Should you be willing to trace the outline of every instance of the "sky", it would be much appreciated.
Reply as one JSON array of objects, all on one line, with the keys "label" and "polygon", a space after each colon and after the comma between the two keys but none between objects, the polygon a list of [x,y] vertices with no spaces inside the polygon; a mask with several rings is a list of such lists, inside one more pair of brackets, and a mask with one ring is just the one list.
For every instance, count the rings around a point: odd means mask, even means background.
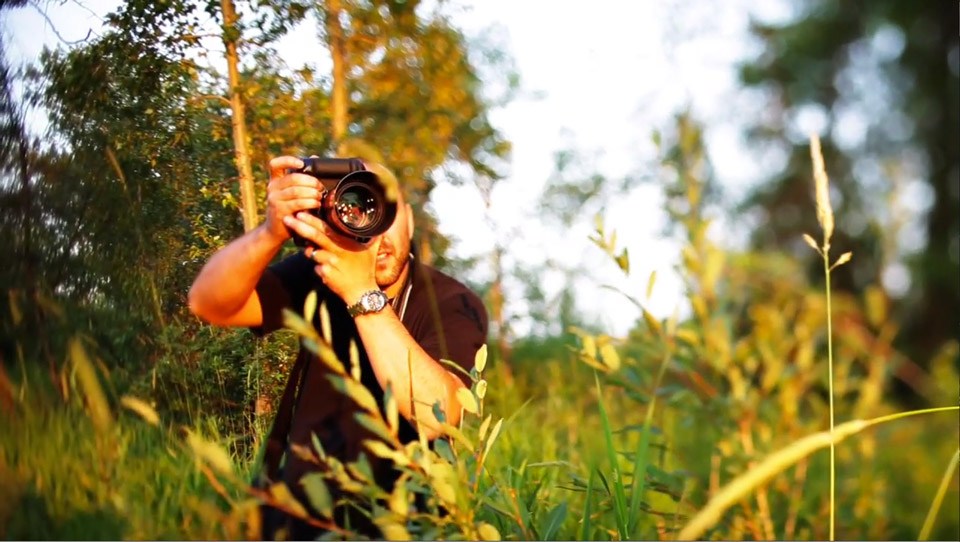
[{"label": "sky", "polygon": [[[522,85],[515,101],[491,111],[491,122],[514,147],[505,180],[495,187],[489,212],[475,188],[438,185],[431,198],[442,231],[454,239],[453,253],[461,257],[489,254],[498,241],[506,248],[505,264],[534,266],[549,258],[562,262],[588,262],[588,272],[576,277],[573,287],[584,319],[618,337],[626,333],[640,315],[631,302],[602,285],[613,285],[642,301],[654,316],[665,318],[677,311],[685,315],[682,283],[674,268],[679,260],[679,245],[661,235],[665,217],[660,189],[655,182],[638,185],[603,209],[605,223],[631,255],[631,274],[628,278],[588,240],[594,217],[586,216],[568,231],[542,222],[535,212],[541,192],[554,167],[554,152],[573,148],[610,179],[658,176],[651,136],[654,130],[668,131],[673,114],[688,106],[707,125],[707,146],[719,182],[734,196],[760,177],[759,165],[750,159],[739,131],[738,116],[750,111],[752,97],[737,89],[735,63],[758,52],[747,38],[749,15],[773,21],[789,16],[787,0],[714,2],[705,0],[594,0],[587,2],[536,0],[486,0],[469,3],[461,0],[448,6],[454,21],[470,37],[493,32],[512,57]],[[84,39],[89,29],[99,30],[101,17],[116,6],[115,1],[91,0],[82,3],[43,3],[45,15],[34,6],[11,11],[2,18],[9,59],[15,62],[35,59],[43,47]],[[289,67],[295,68],[326,56],[311,29],[289,33],[276,46]],[[722,242],[736,243],[736,226],[718,217],[712,235]],[[541,284],[552,295],[565,286],[560,273],[544,271]],[[515,286],[508,310],[522,316],[525,307]],[[649,300],[645,293],[650,272],[657,272],[656,284]],[[513,328],[519,337],[530,329],[523,317]],[[490,269],[479,266],[474,279],[489,278]]]}]

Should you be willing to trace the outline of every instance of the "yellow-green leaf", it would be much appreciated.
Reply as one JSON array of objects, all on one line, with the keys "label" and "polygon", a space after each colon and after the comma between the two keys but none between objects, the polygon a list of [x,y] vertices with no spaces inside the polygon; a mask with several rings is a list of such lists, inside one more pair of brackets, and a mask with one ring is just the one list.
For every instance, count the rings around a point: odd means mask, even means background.
[{"label": "yellow-green leaf", "polygon": [[484,369],[487,361],[487,345],[483,344],[477,351],[475,358],[475,362],[474,366],[477,372],[481,374]]},{"label": "yellow-green leaf", "polygon": [[95,428],[99,432],[105,432],[113,426],[113,418],[94,366],[82,345],[80,339],[74,338],[70,342],[70,354],[79,384],[84,397],[87,409]]},{"label": "yellow-green leaf", "polygon": [[351,375],[356,381],[361,381],[361,369],[359,361],[359,353],[355,340],[351,339],[349,346],[349,357],[351,365]]},{"label": "yellow-green leaf", "polygon": [[844,264],[848,262],[852,259],[852,252],[843,253],[831,267],[831,270]]},{"label": "yellow-green leaf", "polygon": [[652,331],[658,335],[661,333],[661,326],[659,321],[647,310],[643,308],[643,317],[648,326]]},{"label": "yellow-green leaf", "polygon": [[311,290],[306,297],[304,305],[304,317],[305,321],[310,322],[312,321],[316,311],[317,303],[318,298],[316,290]]},{"label": "yellow-green leaf", "polygon": [[621,365],[621,361],[618,353],[613,344],[608,342],[603,345],[600,349],[601,358],[606,366],[611,370],[615,371],[619,369]]},{"label": "yellow-green leaf", "polygon": [[492,419],[492,414],[488,414],[486,418],[481,424],[479,428],[478,435],[478,440],[483,441]]},{"label": "yellow-green leaf", "polygon": [[302,317],[289,309],[283,309],[283,318],[284,326],[292,330],[302,337],[314,339],[318,339],[319,338],[314,328],[307,323]]},{"label": "yellow-green leaf", "polygon": [[303,487],[308,500],[311,505],[316,510],[325,517],[332,517],[333,503],[332,497],[322,474],[314,472],[306,475],[301,478],[300,483]]},{"label": "yellow-green leaf", "polygon": [[468,412],[475,414],[478,412],[478,405],[474,396],[471,390],[464,387],[462,387],[457,390],[456,396],[462,407]]},{"label": "yellow-green leaf", "polygon": [[480,539],[484,541],[497,541],[501,540],[501,536],[498,530],[492,525],[485,522],[481,522],[477,529],[477,533]]},{"label": "yellow-green leaf", "polygon": [[865,294],[866,311],[869,323],[876,329],[887,319],[888,305],[887,298],[882,289],[874,285],[867,287]]},{"label": "yellow-green leaf", "polygon": [[476,395],[479,399],[483,399],[487,390],[488,384],[486,380],[480,379],[476,384]]},{"label": "yellow-green leaf", "polygon": [[441,431],[445,434],[452,437],[457,442],[463,446],[472,453],[474,451],[474,447],[471,441],[457,428],[444,422],[441,426]]},{"label": "yellow-green leaf", "polygon": [[323,335],[324,340],[329,344],[331,344],[332,340],[331,324],[330,320],[329,313],[326,303],[323,303],[320,308],[320,313],[321,327]]},{"label": "yellow-green leaf", "polygon": [[379,409],[375,399],[368,389],[360,382],[352,378],[332,375],[328,375],[328,377],[337,389],[351,398],[363,409],[375,415],[379,415]]},{"label": "yellow-green leaf", "polygon": [[407,541],[411,540],[410,535],[405,526],[391,519],[383,519],[377,518],[376,522],[386,540],[397,541]]},{"label": "yellow-green leaf", "polygon": [[188,429],[186,439],[188,445],[201,460],[208,464],[216,471],[222,474],[230,476],[233,472],[233,463],[226,451],[216,444],[205,439]]},{"label": "yellow-green leaf", "polygon": [[402,517],[406,517],[409,512],[409,504],[408,493],[406,488],[405,477],[401,477],[394,486],[394,488],[388,499],[388,506],[392,512]]},{"label": "yellow-green leaf", "polygon": [[307,517],[307,512],[304,506],[294,497],[284,482],[278,482],[271,485],[269,489],[269,493],[272,499],[292,512],[296,517]]},{"label": "yellow-green leaf", "polygon": [[491,432],[489,437],[486,441],[483,454],[481,458],[481,462],[485,459],[489,452],[491,448],[493,443],[498,435],[502,425],[503,419],[502,417],[494,426]]},{"label": "yellow-green leaf", "polygon": [[646,298],[648,302],[652,295],[657,276],[656,270],[653,270],[650,274],[648,280],[646,292]]},{"label": "yellow-green leaf", "polygon": [[123,406],[136,413],[148,423],[155,426],[159,425],[159,417],[155,409],[144,401],[140,399],[130,396],[123,396],[120,401]]}]

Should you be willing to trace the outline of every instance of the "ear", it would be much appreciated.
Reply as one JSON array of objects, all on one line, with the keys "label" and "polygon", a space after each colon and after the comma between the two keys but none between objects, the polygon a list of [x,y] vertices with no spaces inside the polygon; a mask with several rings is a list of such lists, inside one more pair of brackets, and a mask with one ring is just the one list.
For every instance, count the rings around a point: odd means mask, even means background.
[{"label": "ear", "polygon": [[414,218],[413,214],[412,207],[409,203],[405,203],[407,219],[408,223],[408,234],[410,239],[412,240],[414,233]]}]

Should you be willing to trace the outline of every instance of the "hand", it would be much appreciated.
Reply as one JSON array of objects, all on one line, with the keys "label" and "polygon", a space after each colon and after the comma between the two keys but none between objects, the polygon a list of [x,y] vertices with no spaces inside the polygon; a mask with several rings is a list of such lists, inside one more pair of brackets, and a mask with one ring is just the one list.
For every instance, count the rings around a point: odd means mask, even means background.
[{"label": "hand", "polygon": [[267,187],[267,207],[265,225],[268,232],[281,243],[291,237],[291,232],[284,223],[284,219],[300,211],[319,208],[322,189],[319,180],[309,175],[298,173],[286,173],[290,169],[298,169],[303,167],[303,162],[298,158],[290,156],[280,156],[272,159],[269,164],[271,179]]},{"label": "hand", "polygon": [[364,293],[378,288],[376,280],[376,258],[381,240],[379,236],[369,243],[365,245],[338,235],[330,231],[322,220],[306,212],[299,212],[294,215],[285,217],[283,223],[307,240],[315,244],[319,248],[309,247],[303,251],[306,256],[317,263],[315,270],[327,286],[349,306],[357,302]]}]

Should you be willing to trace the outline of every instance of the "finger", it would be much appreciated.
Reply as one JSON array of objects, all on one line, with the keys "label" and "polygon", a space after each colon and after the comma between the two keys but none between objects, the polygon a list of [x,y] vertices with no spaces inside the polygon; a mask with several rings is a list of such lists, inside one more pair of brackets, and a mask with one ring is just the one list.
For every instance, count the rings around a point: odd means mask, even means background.
[{"label": "finger", "polygon": [[305,187],[309,189],[320,190],[322,185],[318,179],[310,175],[298,173],[290,173],[277,178],[271,181],[269,186],[272,191],[281,191],[291,187]]},{"label": "finger", "polygon": [[320,265],[336,266],[339,260],[339,258],[334,254],[325,250],[312,250],[311,252],[310,259]]},{"label": "finger", "polygon": [[282,220],[284,225],[305,239],[319,246],[320,244],[317,240],[318,230],[304,221],[300,220],[296,217],[308,215],[307,213],[298,213],[295,215],[291,215],[283,216]]},{"label": "finger", "polygon": [[282,215],[292,215],[302,211],[311,210],[320,208],[321,204],[317,199],[297,199],[295,200],[289,200],[281,202],[277,202],[275,207],[278,213]]},{"label": "finger", "polygon": [[322,194],[322,192],[317,188],[310,186],[301,184],[297,185],[291,185],[281,189],[277,193],[278,197],[280,201],[286,200],[305,199],[314,199],[319,200]]},{"label": "finger", "polygon": [[320,248],[326,250],[333,250],[337,248],[336,243],[325,233],[326,225],[321,219],[309,213],[301,212],[295,215],[296,220],[302,223],[311,230],[311,240]]},{"label": "finger", "polygon": [[281,177],[290,169],[300,169],[304,167],[303,161],[296,157],[290,156],[280,156],[271,159],[269,163],[270,177],[272,179]]}]

